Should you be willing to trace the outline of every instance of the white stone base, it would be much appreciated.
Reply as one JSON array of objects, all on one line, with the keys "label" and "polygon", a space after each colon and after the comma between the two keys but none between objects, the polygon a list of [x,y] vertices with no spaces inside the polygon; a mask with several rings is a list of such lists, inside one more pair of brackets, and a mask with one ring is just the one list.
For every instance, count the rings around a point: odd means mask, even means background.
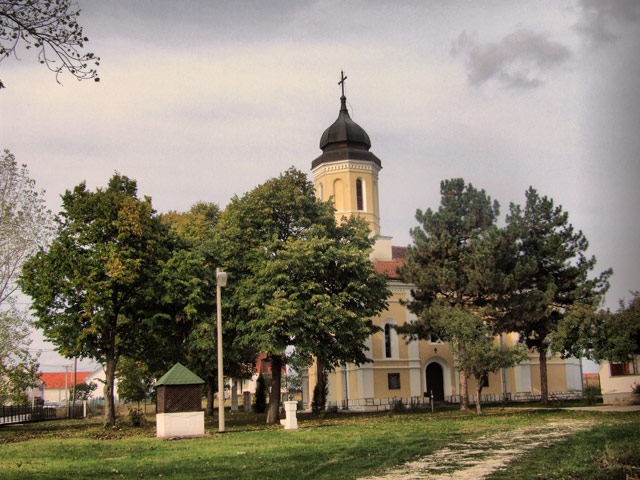
[{"label": "white stone base", "polygon": [[297,418],[296,414],[297,406],[297,402],[293,401],[284,402],[286,417],[284,420],[281,420],[281,424],[284,426],[285,430],[293,430],[298,429]]},{"label": "white stone base", "polygon": [[156,415],[156,429],[158,438],[185,437],[204,436],[204,411],[198,412],[160,413]]}]

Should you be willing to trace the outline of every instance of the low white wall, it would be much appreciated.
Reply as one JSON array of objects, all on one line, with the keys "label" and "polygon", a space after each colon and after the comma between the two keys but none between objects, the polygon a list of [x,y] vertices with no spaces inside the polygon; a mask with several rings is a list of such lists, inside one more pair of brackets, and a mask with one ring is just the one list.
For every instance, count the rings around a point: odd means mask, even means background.
[{"label": "low white wall", "polygon": [[197,412],[160,413],[156,415],[156,429],[158,438],[181,437],[185,437],[200,436],[204,435],[204,411]]}]

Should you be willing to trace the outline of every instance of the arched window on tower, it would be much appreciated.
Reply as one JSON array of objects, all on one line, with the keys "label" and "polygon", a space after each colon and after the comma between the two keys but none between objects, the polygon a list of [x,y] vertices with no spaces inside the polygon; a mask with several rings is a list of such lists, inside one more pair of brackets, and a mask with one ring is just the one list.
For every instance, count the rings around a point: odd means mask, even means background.
[{"label": "arched window on tower", "polygon": [[357,206],[357,210],[361,211],[364,210],[364,204],[363,187],[363,183],[362,179],[358,178],[356,181],[356,194]]},{"label": "arched window on tower", "polygon": [[318,185],[318,198],[322,201],[324,201],[323,192],[323,185],[321,181]]}]

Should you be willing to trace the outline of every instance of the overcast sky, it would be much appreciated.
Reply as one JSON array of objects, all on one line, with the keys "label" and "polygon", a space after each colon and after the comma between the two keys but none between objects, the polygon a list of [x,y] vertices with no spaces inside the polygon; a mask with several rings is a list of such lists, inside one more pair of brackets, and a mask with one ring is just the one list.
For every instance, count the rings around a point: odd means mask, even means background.
[{"label": "overcast sky", "polygon": [[[151,196],[157,211],[186,210],[196,201],[216,202],[223,208],[234,194],[240,195],[292,166],[310,174],[311,161],[318,156],[320,135],[338,117],[340,69],[347,75],[346,92],[351,117],[369,133],[373,152],[383,161],[379,184],[382,234],[393,236],[395,245],[408,245],[416,209],[438,208],[440,180],[461,176],[499,201],[503,219],[510,202],[523,203],[525,190],[531,185],[563,206],[575,228],[582,230],[590,241],[589,253],[598,257],[597,272],[614,267],[606,306],[616,308],[619,299],[640,288],[640,222],[638,218],[640,175],[640,4],[639,0],[496,1],[233,1],[78,1],[88,49],[101,57],[100,84],[61,75],[62,87],[29,51],[0,63],[0,77],[7,88],[0,90],[0,148],[7,148],[29,169],[54,212],[60,209],[60,194],[85,180],[91,189],[106,185],[115,170],[138,180],[139,194]],[[44,365],[57,362],[44,356]]]}]

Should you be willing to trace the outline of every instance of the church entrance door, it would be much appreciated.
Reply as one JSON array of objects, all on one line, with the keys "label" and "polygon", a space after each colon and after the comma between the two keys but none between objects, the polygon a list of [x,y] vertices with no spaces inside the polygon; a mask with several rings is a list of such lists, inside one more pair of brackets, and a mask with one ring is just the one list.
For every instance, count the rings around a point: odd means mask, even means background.
[{"label": "church entrance door", "polygon": [[443,369],[437,362],[431,362],[426,369],[426,381],[427,393],[429,396],[433,395],[434,401],[444,401],[444,392]]}]

